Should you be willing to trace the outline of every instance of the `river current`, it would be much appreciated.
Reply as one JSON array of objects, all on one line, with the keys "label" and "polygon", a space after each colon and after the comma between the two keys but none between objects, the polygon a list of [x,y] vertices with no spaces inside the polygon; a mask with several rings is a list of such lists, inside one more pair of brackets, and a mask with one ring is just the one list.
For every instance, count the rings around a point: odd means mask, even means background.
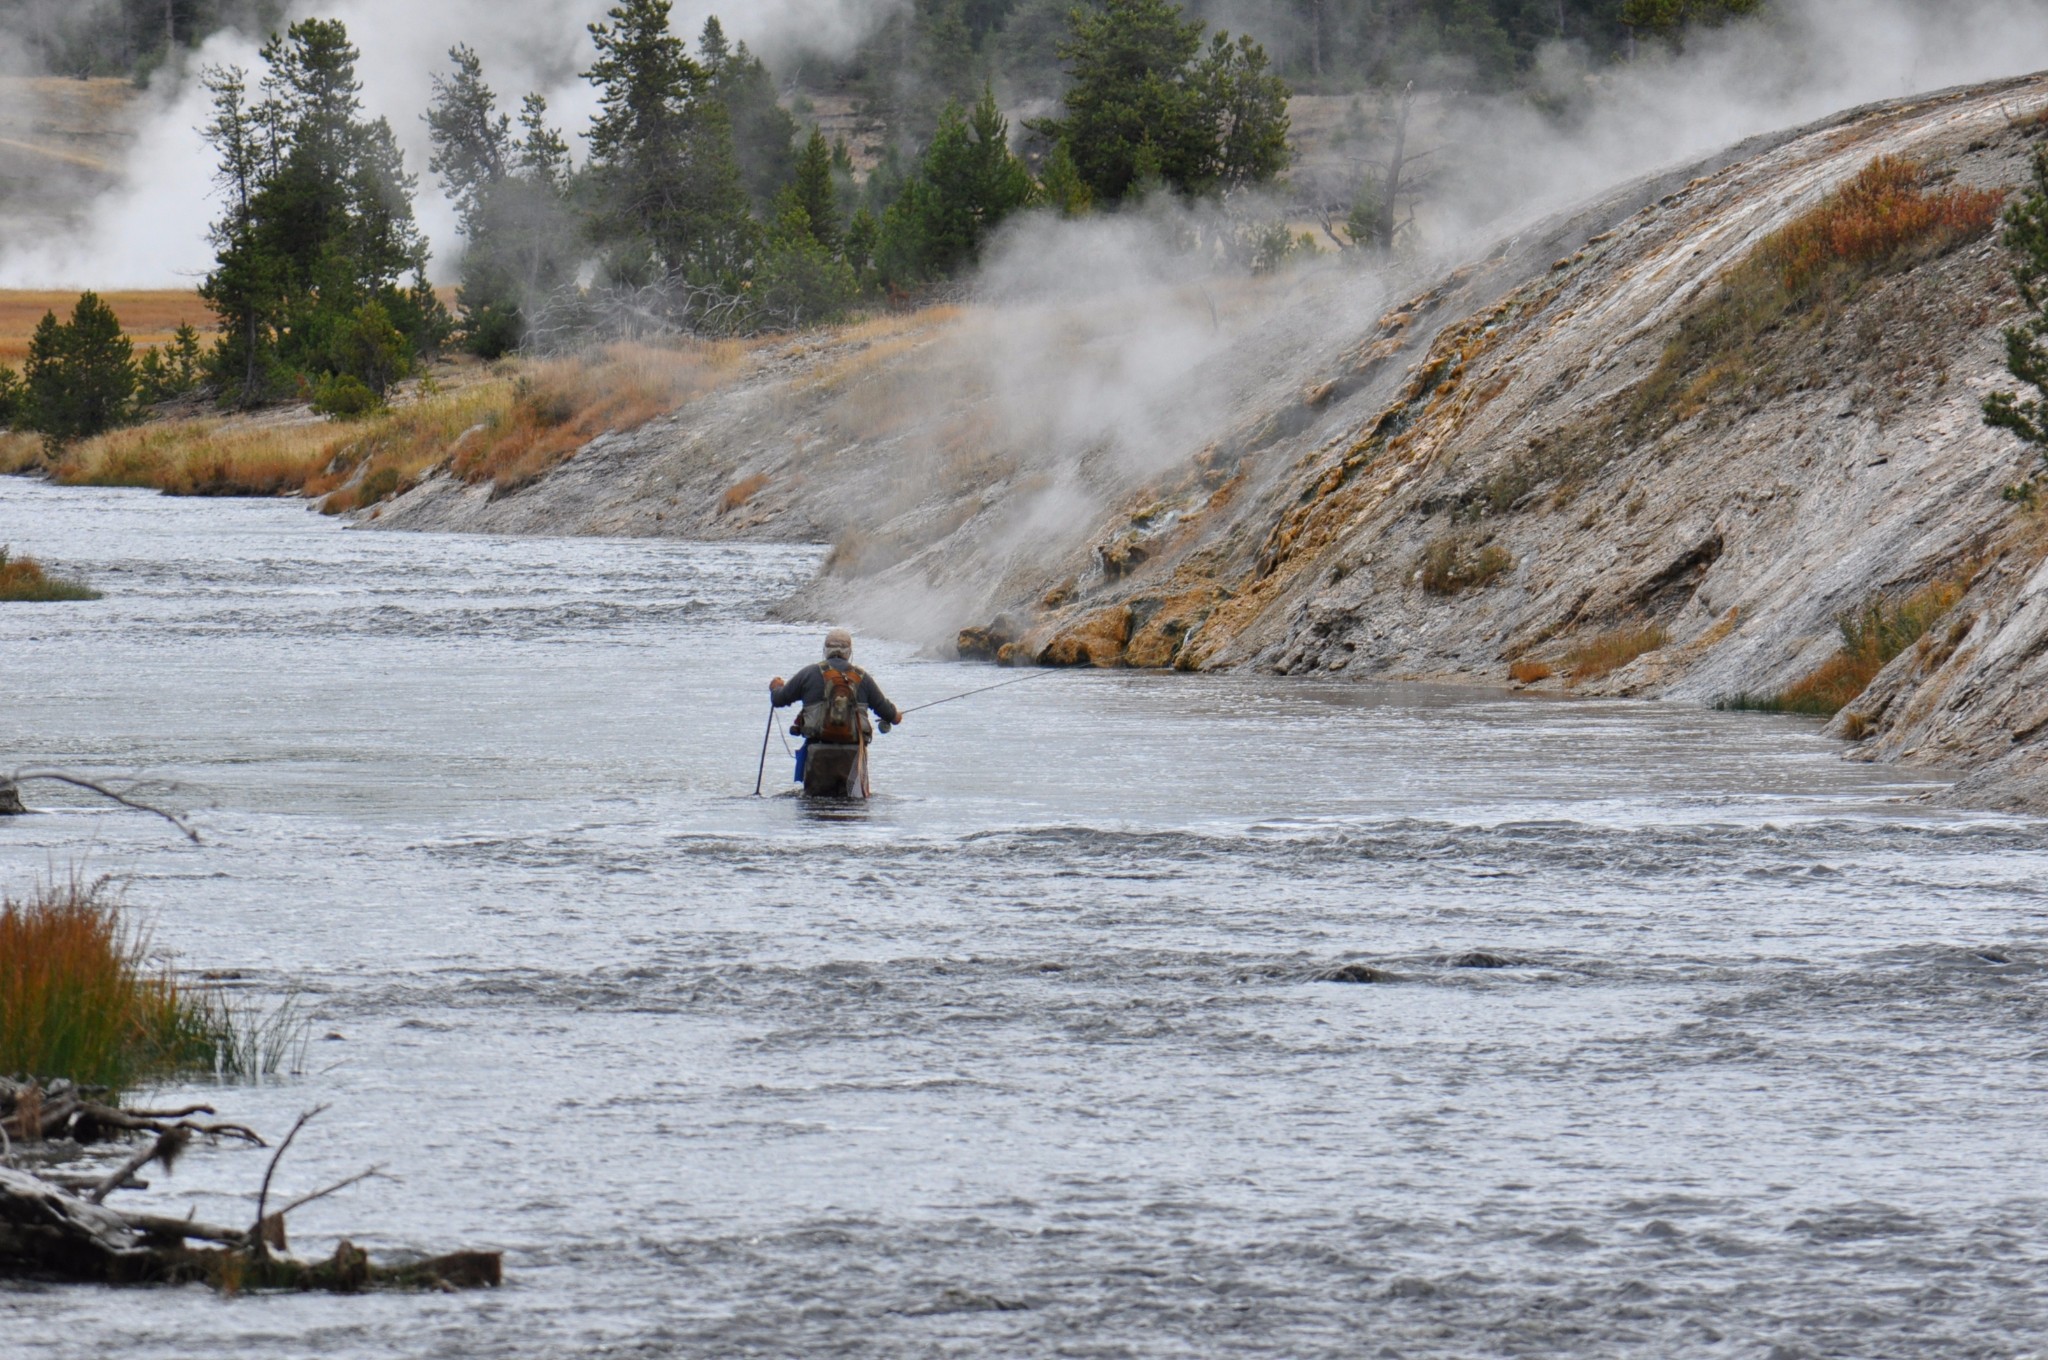
[{"label": "river current", "polygon": [[[205,1099],[273,1134],[325,1103],[279,1174],[292,1195],[379,1163],[388,1174],[294,1214],[294,1246],[324,1255],[343,1234],[377,1252],[503,1249],[508,1283],[486,1294],[300,1298],[0,1284],[0,1350],[50,1357],[1065,1356],[2009,1356],[2048,1353],[2048,827],[1927,805],[1928,777],[1848,763],[1812,723],[1658,705],[1246,677],[1067,672],[921,713],[878,743],[872,805],[828,810],[791,796],[781,739],[754,799],[766,680],[813,659],[820,629],[765,621],[818,560],[814,549],[608,540],[511,540],[349,531],[290,502],[186,501],[0,481],[0,539],[103,588],[97,604],[0,607],[0,762],[174,778],[204,840],[35,785],[45,815],[0,822],[0,886],[76,871],[118,877],[162,954],[268,1005],[294,993],[312,1021],[302,1072],[258,1083],[180,1082],[150,1100]],[[204,1146],[135,1199],[244,1222],[267,1153]],[[864,638],[857,655],[905,707],[1009,676]]]}]

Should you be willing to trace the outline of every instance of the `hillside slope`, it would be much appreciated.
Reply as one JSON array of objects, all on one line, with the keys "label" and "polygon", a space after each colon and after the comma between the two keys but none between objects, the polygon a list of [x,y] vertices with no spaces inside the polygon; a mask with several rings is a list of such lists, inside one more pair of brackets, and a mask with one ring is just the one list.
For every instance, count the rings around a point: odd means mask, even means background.
[{"label": "hillside slope", "polygon": [[1674,387],[1659,370],[1676,335],[1762,243],[1883,155],[1913,158],[1942,187],[2007,190],[2022,182],[2048,83],[2039,77],[1859,110],[1628,188],[1521,235],[1474,264],[1407,290],[1331,268],[1268,284],[1200,285],[1156,273],[1105,224],[1052,302],[977,307],[886,330],[796,343],[775,352],[747,382],[632,434],[606,437],[540,484],[502,495],[437,478],[390,508],[385,524],[493,530],[826,538],[837,545],[824,573],[791,609],[945,643],[1017,661],[1275,670],[1509,683],[1697,701],[1776,693],[1810,675],[1843,645],[1839,618],[1878,602],[1938,598],[1941,617],[1836,721],[1867,756],[1968,766],[1964,797],[2048,804],[2039,670],[2048,664],[2048,523],[1999,494],[2028,471],[2028,455],[1977,417],[1983,393],[2005,383],[1998,329],[2016,305],[1989,234],[1879,273],[1754,343],[1712,381]]}]

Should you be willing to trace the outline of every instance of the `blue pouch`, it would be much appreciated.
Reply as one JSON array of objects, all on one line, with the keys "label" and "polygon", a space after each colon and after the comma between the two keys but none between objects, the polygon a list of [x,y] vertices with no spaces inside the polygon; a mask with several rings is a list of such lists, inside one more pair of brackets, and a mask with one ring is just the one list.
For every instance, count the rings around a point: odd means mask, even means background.
[{"label": "blue pouch", "polygon": [[803,781],[805,772],[808,750],[808,744],[799,746],[795,754],[795,766],[794,781],[799,783]]}]

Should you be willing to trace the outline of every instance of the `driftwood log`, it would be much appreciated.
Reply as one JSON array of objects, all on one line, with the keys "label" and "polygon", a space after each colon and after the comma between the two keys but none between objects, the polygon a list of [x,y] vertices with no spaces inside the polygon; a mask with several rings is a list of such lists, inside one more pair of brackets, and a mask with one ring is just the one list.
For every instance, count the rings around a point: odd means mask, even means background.
[{"label": "driftwood log", "polygon": [[499,1285],[503,1258],[496,1252],[460,1252],[410,1261],[376,1262],[346,1239],[324,1260],[291,1256],[285,1233],[286,1216],[295,1209],[378,1173],[374,1169],[269,1210],[270,1187],[280,1157],[313,1114],[303,1116],[279,1145],[266,1171],[253,1222],[247,1228],[207,1223],[194,1217],[129,1211],[104,1202],[118,1190],[146,1187],[135,1174],[156,1161],[167,1170],[194,1137],[236,1137],[267,1147],[259,1136],[241,1125],[195,1122],[189,1116],[214,1113],[203,1105],[172,1111],[128,1111],[88,1098],[74,1089],[49,1091],[0,1079],[0,1145],[10,1163],[29,1148],[54,1140],[85,1142],[143,1132],[153,1136],[120,1164],[97,1174],[37,1172],[0,1164],[0,1276],[102,1284],[203,1282],[230,1293],[246,1290],[324,1290],[352,1292],[373,1288],[457,1289]]},{"label": "driftwood log", "polygon": [[0,816],[12,816],[25,815],[28,811],[21,799],[18,784],[11,778],[0,776]]}]

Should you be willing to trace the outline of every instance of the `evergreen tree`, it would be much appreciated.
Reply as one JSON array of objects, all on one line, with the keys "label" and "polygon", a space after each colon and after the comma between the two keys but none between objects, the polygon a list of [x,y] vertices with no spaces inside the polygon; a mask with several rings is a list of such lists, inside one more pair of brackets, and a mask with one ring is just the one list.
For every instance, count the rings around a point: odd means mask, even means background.
[{"label": "evergreen tree", "polygon": [[795,172],[796,153],[793,145],[799,128],[795,118],[779,103],[774,83],[765,65],[750,53],[745,42],[730,46],[717,17],[708,18],[699,44],[700,60],[709,78],[714,96],[724,105],[731,124],[734,156],[751,203],[763,211],[770,209]]},{"label": "evergreen tree", "polygon": [[10,427],[17,422],[22,412],[26,396],[25,388],[19,373],[11,367],[0,364],[0,427]]},{"label": "evergreen tree", "polygon": [[814,128],[797,160],[792,191],[797,202],[804,210],[812,237],[829,252],[837,250],[840,238],[839,217],[839,196],[834,158],[820,131]]},{"label": "evergreen tree", "polygon": [[59,323],[54,312],[46,312],[32,337],[24,374],[26,425],[59,443],[96,435],[127,421],[137,381],[132,345],[111,309],[94,292],[81,293],[68,323]]},{"label": "evergreen tree", "polygon": [[1217,154],[1213,130],[1205,126],[1197,94],[1190,87],[1190,69],[1202,47],[1203,23],[1185,20],[1174,0],[1105,0],[1100,9],[1075,8],[1071,13],[1069,38],[1058,49],[1071,78],[1062,116],[1032,125],[1051,140],[1066,143],[1081,179],[1095,198],[1110,204],[1124,199],[1145,177],[1141,156],[1156,167],[1161,179],[1186,190],[1206,180]]},{"label": "evergreen tree", "polygon": [[561,134],[547,125],[545,99],[530,93],[522,103],[517,140],[509,117],[500,113],[474,52],[460,46],[450,50],[454,76],[436,78],[436,97],[426,116],[435,151],[429,167],[440,177],[456,207],[465,246],[458,297],[465,346],[492,359],[518,346],[524,338],[524,309],[566,282],[575,264],[575,225],[568,207],[568,148]]},{"label": "evergreen tree", "polygon": [[1036,188],[1025,165],[1008,147],[1008,122],[1002,117],[991,90],[986,87],[971,112],[950,104],[941,114],[938,130],[903,193],[883,216],[876,260],[885,281],[904,286],[952,275],[976,263],[987,235],[1005,218],[1031,203]]},{"label": "evergreen tree", "polygon": [[585,75],[597,88],[600,109],[590,131],[588,175],[595,200],[595,229],[614,277],[631,278],[676,271],[700,281],[736,278],[751,245],[745,193],[734,157],[729,113],[710,88],[710,78],[669,29],[670,0],[623,0],[589,30],[599,56]]},{"label": "evergreen tree", "polygon": [[1247,34],[1232,43],[1227,34],[1217,33],[1192,82],[1197,113],[1209,136],[1210,154],[1185,187],[1197,191],[1213,188],[1232,190],[1274,179],[1290,163],[1288,89],[1283,81],[1267,72],[1268,59],[1264,49]]},{"label": "evergreen tree", "polygon": [[180,323],[169,346],[148,350],[137,364],[137,398],[143,405],[155,405],[178,398],[199,389],[203,376],[204,356],[198,331],[189,324]]},{"label": "evergreen tree", "polygon": [[768,232],[763,257],[752,282],[751,297],[756,311],[755,324],[784,328],[823,324],[839,320],[860,290],[854,269],[818,240],[813,224],[794,190],[786,190],[781,197],[776,221]]},{"label": "evergreen tree", "polygon": [[843,256],[858,278],[864,278],[874,258],[881,231],[879,220],[867,206],[862,205],[855,212],[848,225],[843,247]]},{"label": "evergreen tree", "polygon": [[1763,0],[1625,0],[1620,13],[1620,21],[1629,27],[1658,32],[1669,32],[1691,23],[1715,23],[1730,17],[1754,13],[1762,7]]},{"label": "evergreen tree", "polygon": [[1986,424],[2012,432],[2048,458],[2048,147],[2040,147],[2034,154],[2032,191],[2007,210],[2004,243],[2014,257],[2014,278],[2029,316],[2004,332],[2009,373],[2036,394],[2023,400],[2016,392],[1995,393],[1983,402]]},{"label": "evergreen tree", "polygon": [[358,55],[340,21],[306,20],[275,36],[261,49],[266,68],[260,102],[249,104],[240,71],[210,72],[215,115],[206,132],[222,159],[217,183],[223,188],[227,211],[213,228],[218,264],[201,289],[223,320],[223,335],[214,357],[215,373],[245,401],[261,400],[279,383],[278,369],[306,374],[348,372],[351,328],[364,305],[376,301],[403,336],[410,356],[433,348],[446,333],[447,319],[425,278],[426,244],[415,223],[411,203],[414,186],[388,121],[364,117],[355,70]]},{"label": "evergreen tree", "polygon": [[1081,179],[1066,142],[1062,139],[1047,158],[1040,181],[1040,198],[1043,203],[1069,218],[1085,215],[1092,206],[1093,197],[1087,186]]},{"label": "evergreen tree", "polygon": [[455,209],[463,235],[473,242],[481,225],[488,195],[506,177],[511,145],[510,118],[498,111],[495,94],[483,79],[480,57],[466,45],[458,44],[447,53],[454,68],[452,76],[436,75],[432,80],[434,96],[425,117],[434,150],[427,168],[440,179]]}]

